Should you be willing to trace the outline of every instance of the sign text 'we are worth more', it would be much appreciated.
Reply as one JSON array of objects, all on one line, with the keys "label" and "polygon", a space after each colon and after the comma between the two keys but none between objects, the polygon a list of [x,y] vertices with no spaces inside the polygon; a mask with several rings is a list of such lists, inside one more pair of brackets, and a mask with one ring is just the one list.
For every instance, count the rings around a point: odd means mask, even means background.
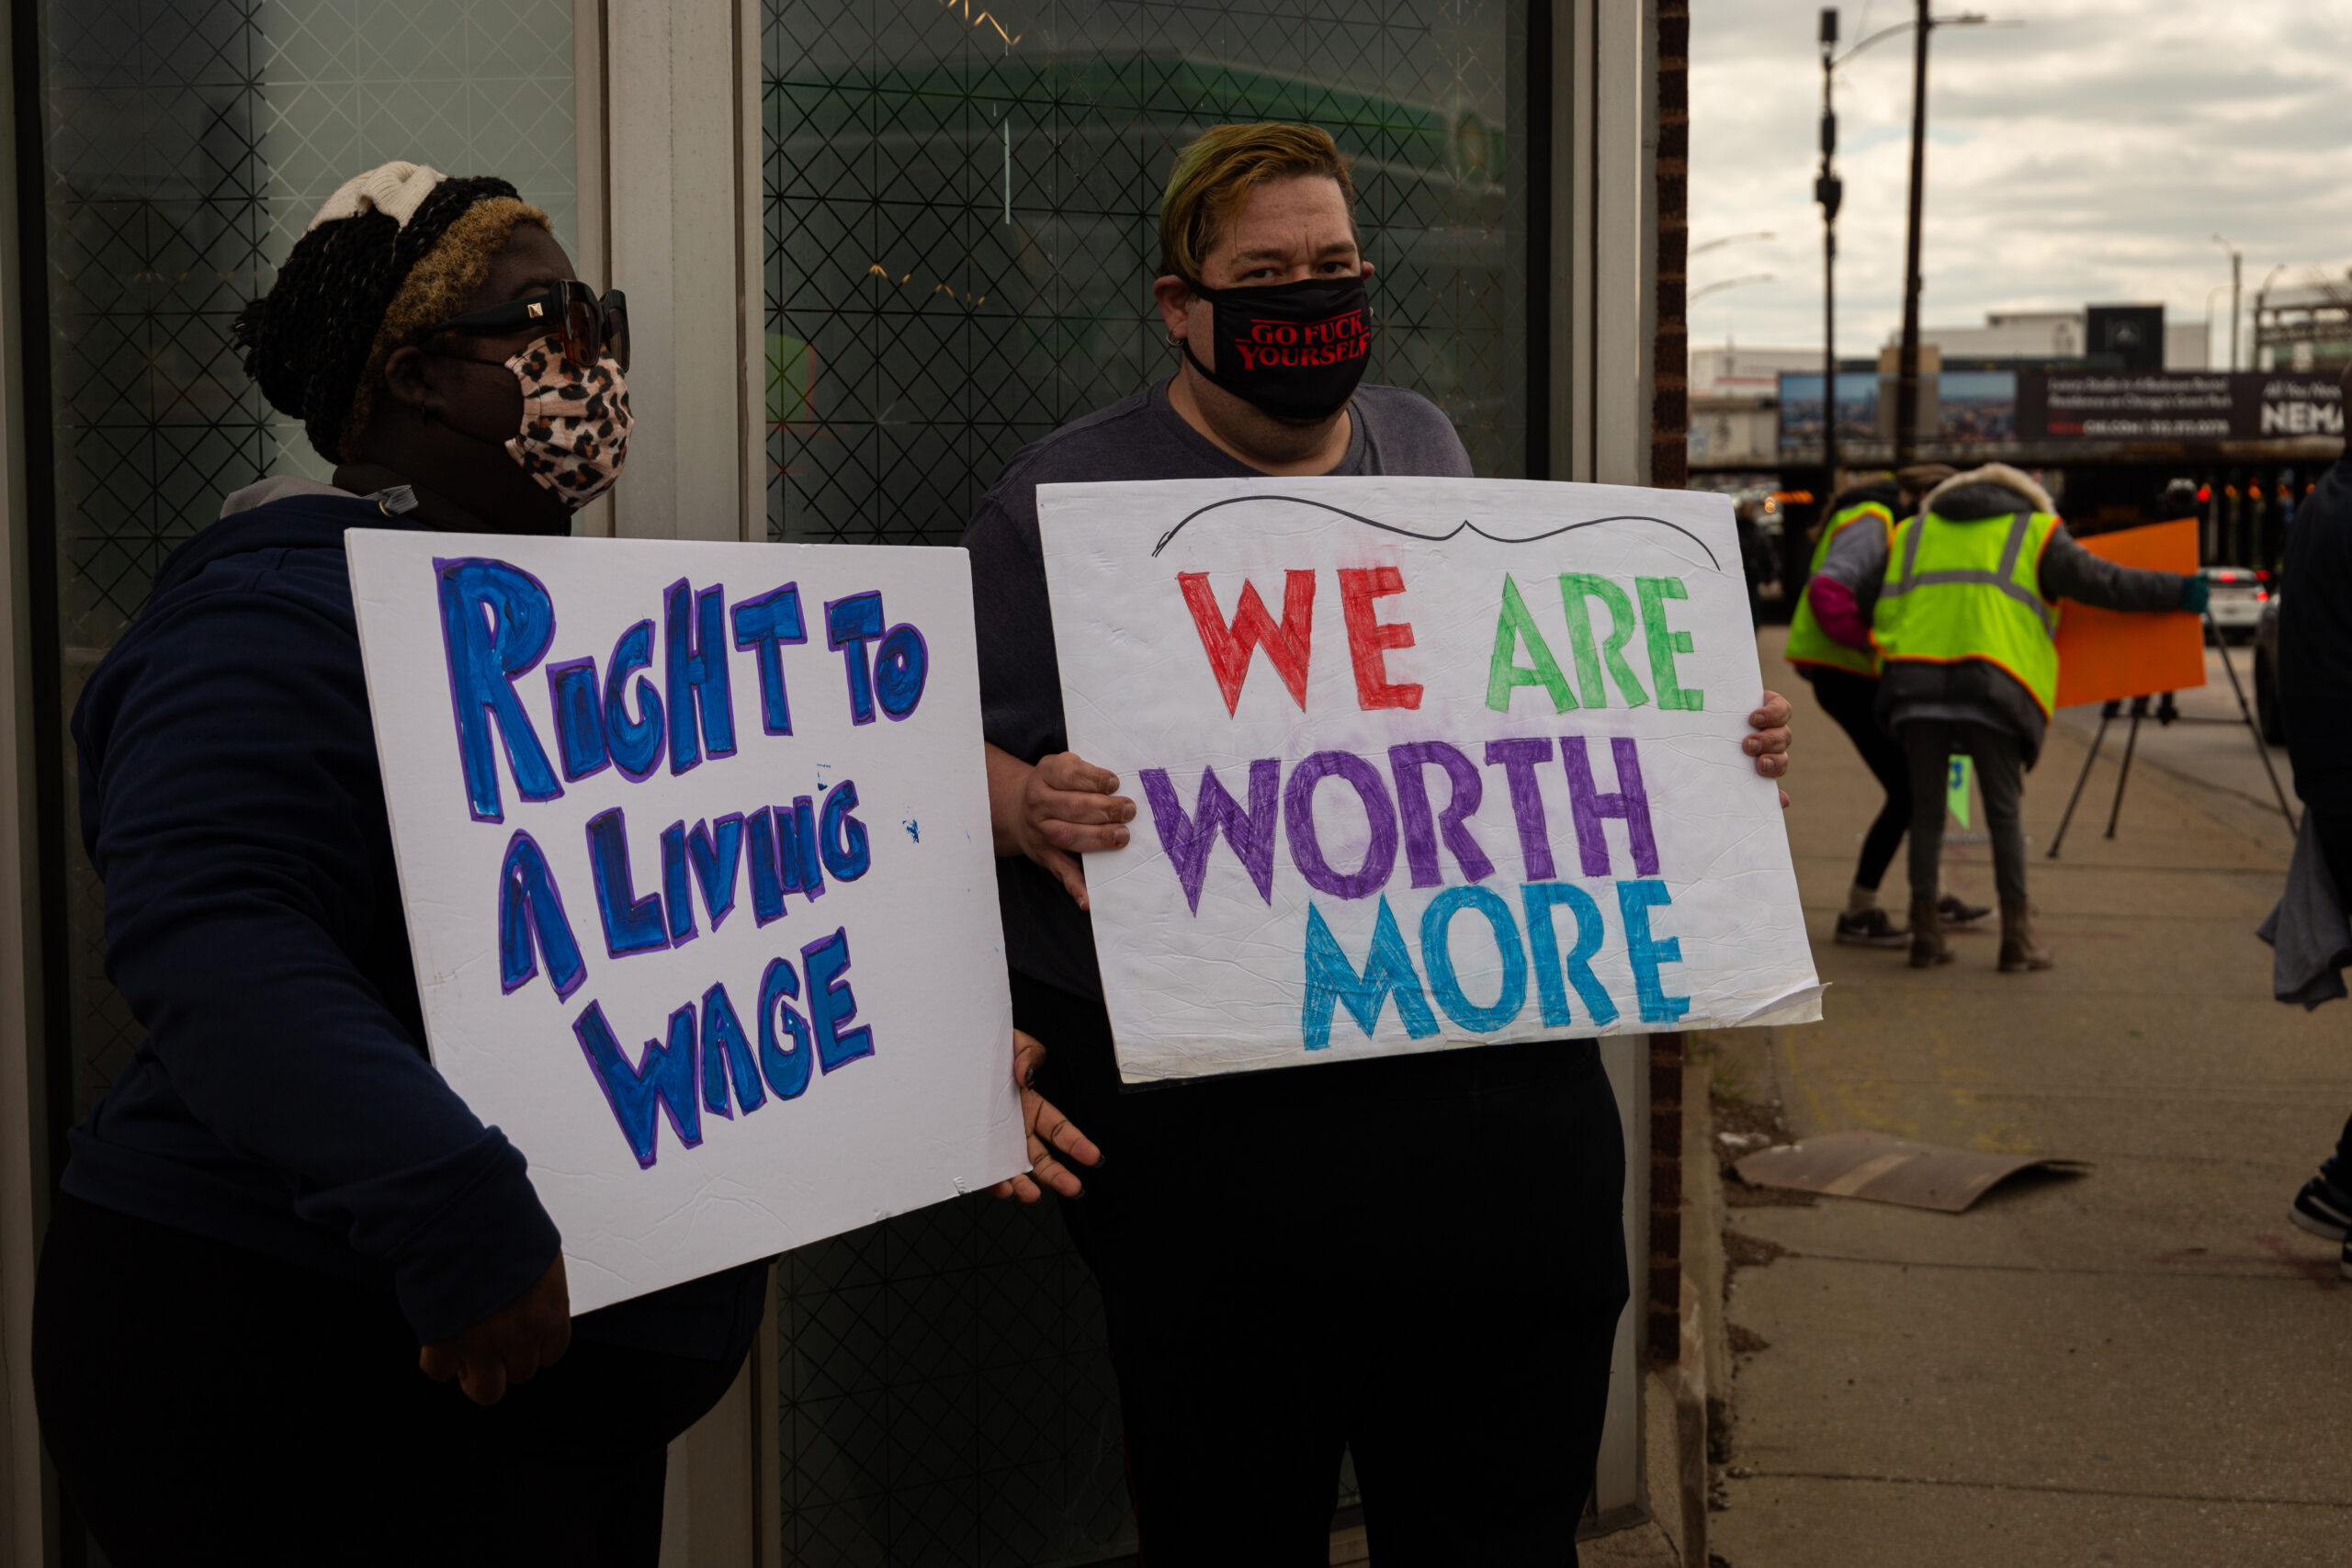
[{"label": "sign text 'we are worth more'", "polygon": [[434,1063],[473,1110],[514,1140],[563,1236],[574,1310],[584,1311],[989,1184],[1024,1167],[987,817],[967,569],[962,551],[481,536],[355,529],[348,550],[369,692]]},{"label": "sign text 'we are worth more'", "polygon": [[1762,690],[1732,514],[1724,497],[1611,487],[1459,479],[1267,479],[1039,487],[1039,508],[1071,750],[1118,775],[1140,808],[1130,846],[1086,863],[1096,942],[1123,1073],[1131,1079],[1186,1077],[1474,1043],[1817,1018],[1819,998],[1777,796],[1740,747]]}]

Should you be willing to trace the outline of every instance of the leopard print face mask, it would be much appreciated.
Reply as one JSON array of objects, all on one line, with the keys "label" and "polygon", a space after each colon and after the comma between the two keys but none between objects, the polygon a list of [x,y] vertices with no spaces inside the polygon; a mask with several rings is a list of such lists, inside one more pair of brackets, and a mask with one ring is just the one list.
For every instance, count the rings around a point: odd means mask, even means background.
[{"label": "leopard print face mask", "polygon": [[505,363],[520,383],[523,394],[523,423],[519,434],[504,444],[509,454],[528,475],[560,499],[569,509],[577,510],[611,488],[620,475],[633,423],[625,378],[612,355],[605,354],[594,367],[583,367],[565,357],[560,337],[550,335],[516,354]]}]

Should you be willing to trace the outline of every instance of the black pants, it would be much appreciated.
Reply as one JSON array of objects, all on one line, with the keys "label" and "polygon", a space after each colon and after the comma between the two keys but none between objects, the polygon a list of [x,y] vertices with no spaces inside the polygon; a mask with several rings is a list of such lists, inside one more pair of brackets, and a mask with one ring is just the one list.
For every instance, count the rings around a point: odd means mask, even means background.
[{"label": "black pants", "polygon": [[2017,735],[1986,725],[1917,719],[1901,725],[1898,738],[1908,758],[1913,795],[1908,865],[1914,899],[1937,896],[1951,756],[1972,755],[1992,849],[1998,897],[2005,906],[2027,901],[2025,847],[2021,823],[2023,746]]},{"label": "black pants", "polygon": [[1130,1483],[1148,1567],[1326,1564],[1341,1452],[1352,1450],[1373,1551],[1385,1568],[1431,1564],[1573,1564],[1575,1523],[1591,1486],[1605,1407],[1612,1337],[1628,1293],[1621,1219],[1624,1163],[1616,1104],[1592,1044],[1569,1041],[1321,1066],[1121,1092],[1102,1005],[1015,975],[1015,1021],[1052,1052],[1039,1087],[1101,1144],[1106,1162],[1063,1213],[1103,1293],[1121,1395]]},{"label": "black pants", "polygon": [[166,1564],[401,1564],[652,1568],[659,1557],[667,1443],[719,1400],[741,1365],[662,1355],[576,1340],[561,1361],[486,1409],[417,1369],[417,1343],[389,1296],[62,1195],[44,1242],[35,1303],[33,1372],[42,1430],[67,1492],[115,1568]]},{"label": "black pants", "polygon": [[[2340,899],[2352,898],[2352,812],[2323,811],[2307,804],[2305,809],[2311,814],[2315,836]],[[2332,1183],[2340,1190],[2352,1194],[2352,1119],[2347,1119],[2335,1155],[2324,1168]]]},{"label": "black pants", "polygon": [[1848,735],[1884,792],[1883,804],[1866,832],[1855,876],[1856,886],[1873,891],[1878,889],[1913,817],[1912,785],[1905,756],[1900,744],[1880,726],[1874,715],[1879,681],[1830,667],[1815,666],[1806,671],[1819,705]]}]

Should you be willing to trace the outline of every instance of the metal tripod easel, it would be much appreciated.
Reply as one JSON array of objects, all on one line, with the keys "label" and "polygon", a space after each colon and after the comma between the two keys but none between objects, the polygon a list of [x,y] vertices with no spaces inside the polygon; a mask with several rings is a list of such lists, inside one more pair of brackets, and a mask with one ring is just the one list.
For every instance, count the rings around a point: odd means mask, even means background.
[{"label": "metal tripod easel", "polygon": [[[2225,638],[2208,611],[2205,617],[2243,718],[2282,813],[2291,829],[2298,824],[2278,778],[2257,723],[2234,671]],[[2098,757],[2109,724],[2122,713],[2122,701],[2117,698],[2103,705],[2099,726],[2046,856],[2056,859],[2089,775]],[[2149,695],[2131,698],[2130,723],[2122,761],[2104,837],[2114,839],[2142,719],[2149,716]],[[2160,725],[2170,725],[2179,717],[2173,692],[2160,693],[2154,716]]]}]

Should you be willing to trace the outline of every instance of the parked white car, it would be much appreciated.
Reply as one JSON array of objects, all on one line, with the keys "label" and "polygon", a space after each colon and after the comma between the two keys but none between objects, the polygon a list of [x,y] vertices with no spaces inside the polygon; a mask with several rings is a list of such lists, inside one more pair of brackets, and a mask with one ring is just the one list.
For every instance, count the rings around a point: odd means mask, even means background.
[{"label": "parked white car", "polygon": [[2211,585],[2209,610],[2213,626],[2233,642],[2250,640],[2270,594],[2268,571],[2247,568],[2210,566],[2200,569],[2200,574]]}]

